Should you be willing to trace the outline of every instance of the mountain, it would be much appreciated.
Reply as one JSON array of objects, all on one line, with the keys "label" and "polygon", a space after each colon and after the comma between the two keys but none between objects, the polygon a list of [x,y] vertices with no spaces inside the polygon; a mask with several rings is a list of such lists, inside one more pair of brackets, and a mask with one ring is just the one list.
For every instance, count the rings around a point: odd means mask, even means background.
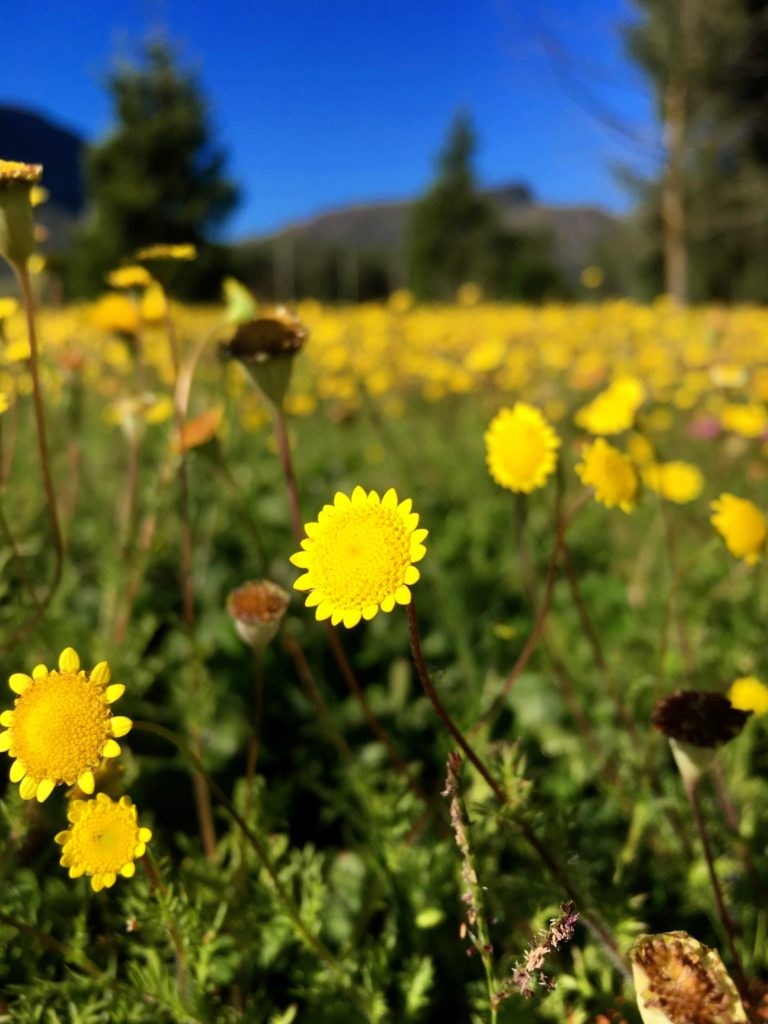
[{"label": "mountain", "polygon": [[[553,262],[569,282],[576,282],[582,268],[597,258],[600,249],[617,228],[620,220],[599,207],[590,205],[551,205],[538,203],[529,188],[518,184],[508,184],[484,190],[484,194],[495,204],[505,225],[512,231],[546,234],[551,240]],[[244,249],[262,247],[268,242],[288,244],[294,243],[358,254],[371,253],[396,257],[404,251],[411,200],[396,200],[356,204],[324,212],[290,224],[272,234],[243,240],[239,245]]]}]

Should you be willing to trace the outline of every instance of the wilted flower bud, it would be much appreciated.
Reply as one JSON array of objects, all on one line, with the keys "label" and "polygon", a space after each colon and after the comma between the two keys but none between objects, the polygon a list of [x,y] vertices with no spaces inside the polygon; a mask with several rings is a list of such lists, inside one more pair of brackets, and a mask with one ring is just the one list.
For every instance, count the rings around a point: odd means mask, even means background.
[{"label": "wilted flower bud", "polygon": [[747,1024],[747,1017],[735,985],[725,968],[718,952],[705,946],[683,931],[640,936],[630,951],[638,1008],[644,1024]]},{"label": "wilted flower bud", "polygon": [[263,651],[275,636],[288,606],[289,596],[279,585],[267,580],[247,581],[228,595],[226,606],[240,637],[255,651]]},{"label": "wilted flower bud", "polygon": [[31,195],[32,189],[39,181],[42,175],[43,166],[0,159],[0,253],[13,267],[21,269],[32,254],[34,246],[34,226]]},{"label": "wilted flower bud", "polygon": [[750,713],[734,707],[727,698],[720,694],[701,691],[689,690],[676,693],[658,703],[652,715],[653,724],[669,738],[673,754],[684,781],[690,785],[711,764],[716,748],[736,737],[741,731]]},{"label": "wilted flower bud", "polygon": [[270,317],[258,317],[240,325],[231,340],[222,346],[222,351],[225,356],[238,359],[249,373],[254,382],[270,404],[281,409],[290,381],[294,356],[301,350],[308,336],[307,329],[298,317],[281,306]]}]

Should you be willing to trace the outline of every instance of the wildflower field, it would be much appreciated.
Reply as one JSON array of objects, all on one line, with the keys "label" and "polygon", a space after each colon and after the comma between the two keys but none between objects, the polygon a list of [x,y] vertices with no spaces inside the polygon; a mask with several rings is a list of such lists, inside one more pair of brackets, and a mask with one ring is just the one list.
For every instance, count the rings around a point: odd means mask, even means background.
[{"label": "wildflower field", "polygon": [[755,308],[680,309],[671,303],[493,306],[467,285],[452,306],[418,306],[402,291],[383,304],[338,309],[306,301],[289,311],[262,308],[233,280],[216,308],[173,302],[173,266],[191,252],[149,251],[94,304],[64,307],[36,302],[37,280],[13,251],[23,298],[0,300],[0,627],[5,690],[0,748],[6,767],[0,800],[0,1020],[27,1022],[308,1022],[684,1022],[710,1024],[766,1019],[768,818],[764,561],[768,422],[768,312]]}]

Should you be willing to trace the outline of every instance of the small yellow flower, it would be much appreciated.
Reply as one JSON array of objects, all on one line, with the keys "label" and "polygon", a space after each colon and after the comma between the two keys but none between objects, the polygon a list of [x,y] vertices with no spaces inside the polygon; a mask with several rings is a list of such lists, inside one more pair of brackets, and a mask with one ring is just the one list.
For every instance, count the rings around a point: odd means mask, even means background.
[{"label": "small yellow flower", "polygon": [[538,409],[519,401],[512,409],[502,409],[491,422],[485,436],[488,468],[493,478],[501,486],[516,492],[528,493],[544,485],[556,466],[558,449],[560,444],[558,436]]},{"label": "small yellow flower", "polygon": [[110,272],[107,276],[107,283],[112,287],[118,289],[142,289],[148,287],[152,282],[152,278],[148,271],[142,266],[136,265],[131,265],[118,268]]},{"label": "small yellow flower", "polygon": [[625,512],[631,512],[636,503],[639,481],[631,460],[623,453],[600,437],[582,450],[582,462],[575,467],[578,475],[583,484],[594,487],[596,499],[608,508],[617,506]]},{"label": "small yellow flower", "polygon": [[135,255],[136,259],[143,261],[191,261],[197,257],[197,248],[192,244],[157,244],[138,250]]},{"label": "small yellow flower", "polygon": [[710,505],[714,514],[711,518],[711,522],[724,539],[728,549],[734,557],[742,559],[748,564],[752,565],[758,562],[762,555],[768,533],[768,523],[765,517],[755,504],[748,500],[739,498],[729,493],[723,493]]},{"label": "small yellow flower", "polygon": [[599,394],[587,405],[578,410],[574,418],[578,426],[594,435],[615,435],[629,429],[633,423],[637,412],[645,398],[645,390],[641,382],[636,377],[622,377],[616,379],[609,387]]},{"label": "small yellow flower", "polygon": [[760,438],[768,429],[768,414],[762,404],[742,404],[732,403],[724,406],[720,414],[720,421],[723,429],[749,439]]},{"label": "small yellow flower", "polygon": [[700,470],[692,464],[678,460],[668,462],[652,464],[645,467],[642,472],[643,481],[649,489],[659,494],[664,498],[678,504],[688,503],[698,498],[703,490],[704,480]]},{"label": "small yellow flower", "polygon": [[43,170],[42,165],[0,159],[0,186],[6,187],[17,183],[31,187],[39,183]]},{"label": "small yellow flower", "polygon": [[137,810],[128,796],[124,796],[116,803],[103,793],[99,793],[94,800],[72,800],[68,810],[69,829],[58,833],[54,840],[62,847],[61,866],[68,868],[71,879],[86,875],[91,876],[91,886],[96,892],[114,885],[118,875],[130,879],[135,873],[134,860],[144,855],[153,833],[147,828],[140,827],[137,820]]},{"label": "small yellow flower", "polygon": [[732,705],[739,710],[750,711],[756,715],[763,715],[768,714],[768,687],[755,676],[749,676],[736,679],[731,686],[728,693],[728,697]]},{"label": "small yellow flower", "polygon": [[122,751],[115,738],[128,734],[133,724],[128,717],[112,715],[111,706],[126,690],[122,684],[110,684],[111,672],[107,662],[102,661],[90,672],[81,670],[79,655],[71,648],[67,648],[60,654],[58,670],[49,671],[45,665],[38,665],[30,675],[15,672],[9,679],[10,688],[17,694],[14,709],[0,713],[0,724],[7,729],[0,734],[0,751],[7,751],[13,760],[10,772],[11,782],[20,782],[20,795],[25,799],[46,800],[57,784],[73,785],[77,781],[83,792],[92,793],[94,789],[94,771],[104,758],[117,757]]},{"label": "small yellow flower", "polygon": [[342,623],[350,629],[362,619],[371,620],[379,610],[391,612],[396,604],[408,605],[411,599],[410,586],[418,581],[420,574],[414,563],[422,559],[426,551],[423,543],[428,531],[418,528],[419,515],[413,512],[410,498],[400,502],[394,489],[389,489],[381,499],[376,491],[367,492],[358,485],[351,496],[338,492],[332,505],[325,505],[314,522],[306,524],[307,537],[301,544],[303,550],[291,556],[291,562],[306,571],[293,583],[296,590],[307,591],[306,606],[314,607],[317,620],[331,619],[334,625]]}]

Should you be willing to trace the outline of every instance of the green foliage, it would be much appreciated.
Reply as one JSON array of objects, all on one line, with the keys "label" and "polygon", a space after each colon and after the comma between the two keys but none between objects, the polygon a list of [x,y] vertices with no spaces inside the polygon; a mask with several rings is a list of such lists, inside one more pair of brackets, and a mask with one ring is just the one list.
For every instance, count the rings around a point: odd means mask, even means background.
[{"label": "green foliage", "polygon": [[461,284],[472,281],[481,284],[491,297],[536,299],[562,291],[562,284],[549,259],[547,238],[534,233],[514,234],[504,227],[492,202],[479,194],[473,168],[476,140],[469,117],[460,113],[453,123],[445,147],[438,158],[437,176],[429,191],[411,207],[408,231],[408,281],[415,295],[422,299],[452,300]]},{"label": "green foliage", "polygon": [[[85,223],[72,249],[68,270],[69,287],[77,294],[94,294],[104,288],[104,275],[140,247],[158,243],[191,243],[204,247],[237,202],[237,190],[225,175],[225,155],[212,141],[207,107],[198,83],[190,73],[179,68],[171,50],[162,43],[149,44],[142,65],[122,65],[109,76],[108,86],[114,107],[115,125],[106,138],[88,149],[85,168],[89,204]],[[202,254],[202,263],[185,269],[185,284],[199,299],[215,295],[218,278],[226,269],[223,250]]]}]

